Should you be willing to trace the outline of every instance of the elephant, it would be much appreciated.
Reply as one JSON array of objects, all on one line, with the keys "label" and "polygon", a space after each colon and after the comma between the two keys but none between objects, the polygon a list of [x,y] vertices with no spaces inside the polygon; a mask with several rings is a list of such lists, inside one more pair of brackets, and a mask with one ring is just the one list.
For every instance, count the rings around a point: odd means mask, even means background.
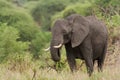
[{"label": "elephant", "polygon": [[54,24],[53,23],[52,31],[51,29],[52,36],[49,49],[51,54],[51,58],[56,62],[60,61],[61,55],[60,50],[63,45],[65,46],[66,54],[68,63],[72,72],[74,72],[76,69],[76,60],[74,59],[79,59],[84,60],[86,65],[87,71],[90,77],[93,72],[93,69],[95,61],[97,61],[98,66],[98,70],[101,71],[102,71],[103,66],[106,54],[107,48],[108,37],[108,33],[106,25],[102,21],[98,20],[95,16],[89,16],[85,17],[78,14],[72,14],[65,18],[56,20]]}]

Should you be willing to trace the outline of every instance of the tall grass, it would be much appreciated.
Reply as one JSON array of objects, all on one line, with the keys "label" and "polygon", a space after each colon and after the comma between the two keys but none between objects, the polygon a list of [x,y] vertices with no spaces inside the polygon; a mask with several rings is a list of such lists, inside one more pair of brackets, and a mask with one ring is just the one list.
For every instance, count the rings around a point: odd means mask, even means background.
[{"label": "tall grass", "polygon": [[[37,69],[36,71],[36,75],[32,69],[28,69],[28,70],[21,73],[17,71],[11,71],[4,67],[5,68],[0,68],[0,80],[33,80],[31,79],[36,80],[120,80],[120,75],[119,77],[120,71],[119,67],[113,67],[109,68],[111,67],[106,67],[103,72],[99,73],[96,71],[95,71],[91,77],[88,77],[87,73],[81,72],[83,71],[78,71],[74,73],[72,73],[69,71],[62,71],[58,73],[54,70],[53,69],[49,70],[49,68],[43,69]],[[33,78],[34,73],[35,75]]]},{"label": "tall grass", "polygon": [[[119,69],[120,63],[119,65],[120,57],[120,48],[119,43],[120,45],[119,41],[117,42],[116,43],[114,49],[115,50],[113,54],[111,55],[115,57],[108,57],[108,53],[106,58],[109,58],[109,60],[106,60],[105,63],[104,67],[103,72],[98,72],[96,67],[94,67],[94,71],[92,76],[90,78],[88,75],[86,72],[87,71],[82,70],[82,69],[77,71],[73,73],[68,69],[66,70],[62,70],[58,72],[56,70],[49,67],[40,68],[39,66],[40,62],[39,60],[35,62],[30,60],[32,59],[31,58],[29,53],[26,55],[25,60],[21,63],[23,64],[17,64],[15,69],[11,69],[12,62],[11,64],[1,64],[0,67],[0,80],[120,80],[120,75],[119,77],[120,71],[120,67]],[[21,67],[23,69],[20,72]],[[117,56],[115,56],[113,55],[117,54]],[[18,66],[21,65],[22,65],[22,67]],[[116,62],[114,61],[117,60]]]}]

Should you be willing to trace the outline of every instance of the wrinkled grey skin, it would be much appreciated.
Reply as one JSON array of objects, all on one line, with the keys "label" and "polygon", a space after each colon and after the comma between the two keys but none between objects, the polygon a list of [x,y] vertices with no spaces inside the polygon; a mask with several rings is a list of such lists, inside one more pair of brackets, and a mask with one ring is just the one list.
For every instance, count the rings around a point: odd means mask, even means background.
[{"label": "wrinkled grey skin", "polygon": [[105,24],[97,19],[93,16],[83,17],[77,14],[73,14],[64,19],[60,19],[56,21],[53,27],[52,32],[52,38],[50,47],[50,51],[52,59],[56,62],[60,60],[60,48],[54,48],[53,46],[59,45],[61,42],[64,46],[65,45],[67,59],[70,67],[71,71],[74,71],[76,68],[76,63],[75,59],[80,59],[85,60],[86,65],[89,75],[91,75],[93,71],[93,68],[95,60],[97,60],[98,66],[98,70],[102,70],[102,68],[104,61],[106,53],[107,46],[107,42],[108,34]]}]

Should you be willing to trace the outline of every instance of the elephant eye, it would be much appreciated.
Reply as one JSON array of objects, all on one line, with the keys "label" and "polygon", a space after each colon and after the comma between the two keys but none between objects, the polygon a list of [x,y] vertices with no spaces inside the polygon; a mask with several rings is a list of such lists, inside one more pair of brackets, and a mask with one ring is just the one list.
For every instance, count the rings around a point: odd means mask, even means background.
[{"label": "elephant eye", "polygon": [[62,33],[65,34],[66,32],[67,31],[63,30]]},{"label": "elephant eye", "polygon": [[67,34],[66,30],[63,30],[62,32],[64,35]]},{"label": "elephant eye", "polygon": [[68,35],[64,35],[64,39],[67,40],[69,40],[69,36]]}]

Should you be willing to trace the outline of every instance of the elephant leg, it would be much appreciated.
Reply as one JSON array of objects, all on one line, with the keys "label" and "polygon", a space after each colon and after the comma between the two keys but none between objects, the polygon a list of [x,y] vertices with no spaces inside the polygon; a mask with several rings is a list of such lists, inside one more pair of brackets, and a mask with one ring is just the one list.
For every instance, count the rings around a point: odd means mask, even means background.
[{"label": "elephant leg", "polygon": [[90,77],[93,71],[93,52],[91,43],[90,39],[87,39],[81,44],[80,49],[84,58],[86,65],[88,74],[89,74]]},{"label": "elephant leg", "polygon": [[102,54],[98,59],[98,71],[100,72],[101,71],[102,73],[103,69],[103,66],[106,54],[107,48],[107,43],[106,43],[103,48],[103,53]]},{"label": "elephant leg", "polygon": [[90,77],[93,71],[93,63],[92,59],[86,59],[85,61],[87,69],[87,71],[89,75]]},{"label": "elephant leg", "polygon": [[93,71],[93,67],[94,63],[92,62],[94,62],[92,58],[92,49],[90,49],[82,47],[81,50],[86,64],[88,74],[89,74],[90,77]]},{"label": "elephant leg", "polygon": [[67,43],[66,45],[65,43],[66,52],[68,63],[72,72],[75,70],[76,70],[76,65],[75,56],[73,54],[73,50],[71,46],[71,43]]},{"label": "elephant leg", "polygon": [[95,61],[94,59],[93,62],[93,66],[94,68]]},{"label": "elephant leg", "polygon": [[74,57],[71,53],[67,53],[67,57],[68,63],[72,72],[74,72],[76,69],[76,62]]},{"label": "elephant leg", "polygon": [[102,72],[103,60],[102,59],[98,59],[97,63],[98,61],[98,71],[100,72],[101,71]]}]

